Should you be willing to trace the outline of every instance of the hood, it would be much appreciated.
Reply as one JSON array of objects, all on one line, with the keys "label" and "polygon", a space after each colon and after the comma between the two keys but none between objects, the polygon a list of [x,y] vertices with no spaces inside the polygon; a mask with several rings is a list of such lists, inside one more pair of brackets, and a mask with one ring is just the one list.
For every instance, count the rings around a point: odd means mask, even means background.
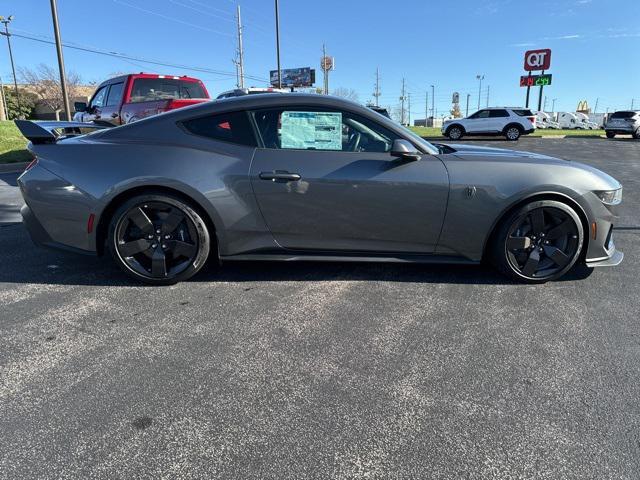
[{"label": "hood", "polygon": [[462,144],[448,144],[448,146],[456,150],[453,154],[457,157],[465,160],[494,161],[501,161],[506,163],[525,162],[531,164],[540,165],[544,168],[545,165],[557,165],[582,171],[595,181],[603,190],[620,188],[621,184],[617,180],[605,173],[591,166],[575,161],[529,152],[511,150]]},{"label": "hood", "polygon": [[463,144],[447,144],[456,150],[455,155],[462,158],[466,158],[475,156],[507,157],[512,158],[547,160],[562,162],[570,162],[570,160],[558,159],[558,158],[536,153],[506,149],[487,147]]}]

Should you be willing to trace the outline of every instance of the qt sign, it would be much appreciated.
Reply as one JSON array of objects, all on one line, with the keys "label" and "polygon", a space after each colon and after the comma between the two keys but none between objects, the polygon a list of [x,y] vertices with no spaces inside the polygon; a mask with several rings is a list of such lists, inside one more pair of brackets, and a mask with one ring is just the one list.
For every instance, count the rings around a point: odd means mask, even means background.
[{"label": "qt sign", "polygon": [[551,62],[551,49],[541,49],[539,50],[530,50],[525,52],[524,61],[524,71],[530,71],[545,70],[549,69]]}]

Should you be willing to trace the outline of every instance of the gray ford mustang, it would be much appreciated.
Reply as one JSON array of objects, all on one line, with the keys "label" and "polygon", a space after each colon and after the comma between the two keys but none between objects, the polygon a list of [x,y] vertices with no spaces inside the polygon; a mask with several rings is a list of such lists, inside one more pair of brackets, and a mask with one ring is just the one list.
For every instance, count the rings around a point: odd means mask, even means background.
[{"label": "gray ford mustang", "polygon": [[289,260],[477,263],[487,259],[509,277],[526,282],[543,282],[561,277],[579,261],[591,267],[618,265],[624,255],[613,246],[612,228],[622,191],[620,182],[589,166],[537,154],[460,145],[434,145],[366,107],[340,99],[321,95],[274,94],[246,96],[211,102],[155,116],[129,125],[77,135],[82,124],[18,122],[36,159],[18,180],[26,204],[21,211],[34,243],[99,255],[108,249],[118,265],[135,279],[154,284],[170,284],[194,276],[210,257],[220,261],[243,260]]}]

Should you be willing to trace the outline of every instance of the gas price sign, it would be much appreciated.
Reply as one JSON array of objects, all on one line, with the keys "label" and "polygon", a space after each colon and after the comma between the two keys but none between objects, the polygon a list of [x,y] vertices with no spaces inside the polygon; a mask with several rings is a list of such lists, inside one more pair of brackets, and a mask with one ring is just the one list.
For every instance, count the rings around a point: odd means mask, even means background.
[{"label": "gas price sign", "polygon": [[520,76],[520,87],[524,87],[545,86],[551,85],[552,81],[552,74],[545,74],[541,75],[536,75]]}]

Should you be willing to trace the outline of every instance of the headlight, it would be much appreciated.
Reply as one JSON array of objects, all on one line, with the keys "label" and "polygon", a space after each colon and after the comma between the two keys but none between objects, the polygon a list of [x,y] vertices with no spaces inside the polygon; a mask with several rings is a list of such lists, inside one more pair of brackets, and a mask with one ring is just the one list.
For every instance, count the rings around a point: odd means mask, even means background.
[{"label": "headlight", "polygon": [[617,205],[621,203],[622,199],[622,188],[616,190],[604,191],[596,191],[594,192],[600,199],[604,204],[609,205]]}]

